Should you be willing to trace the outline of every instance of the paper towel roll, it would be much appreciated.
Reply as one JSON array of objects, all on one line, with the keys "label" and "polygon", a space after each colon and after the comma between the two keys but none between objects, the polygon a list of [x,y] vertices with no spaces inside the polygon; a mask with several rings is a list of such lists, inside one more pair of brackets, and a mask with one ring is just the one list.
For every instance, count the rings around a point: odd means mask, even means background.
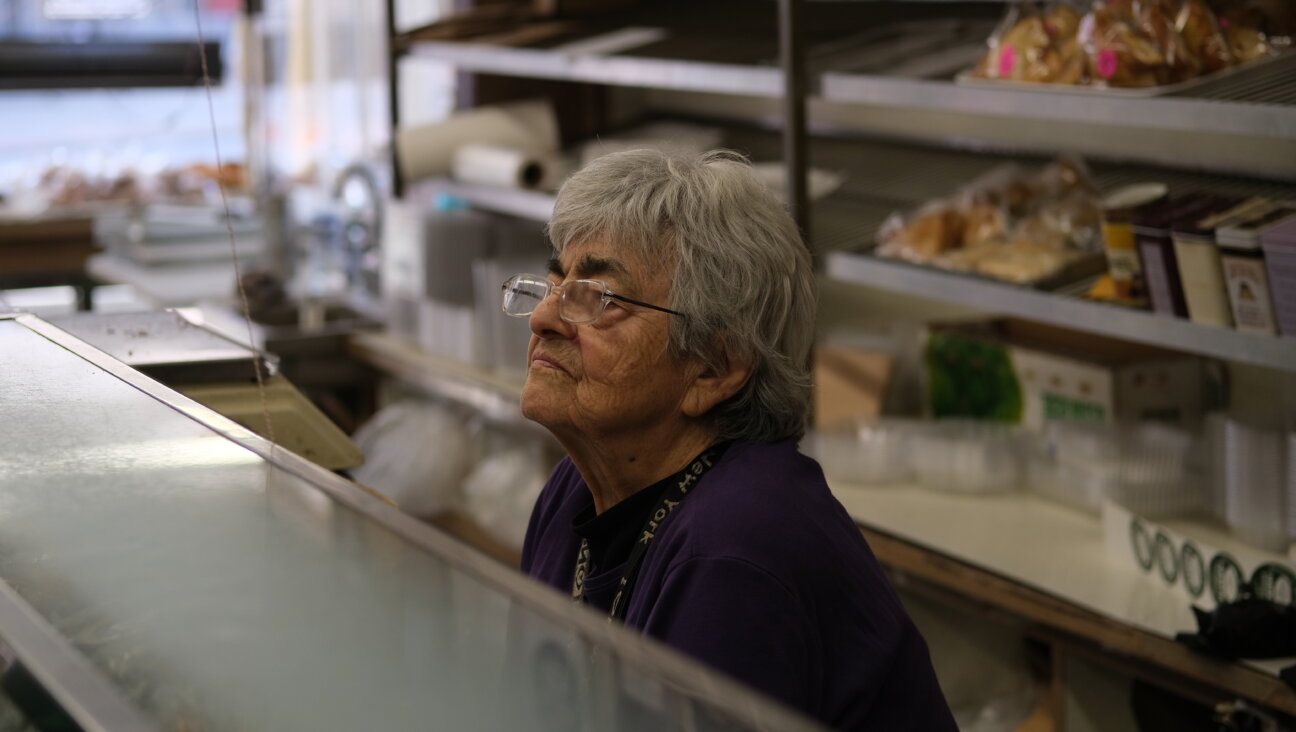
[{"label": "paper towel roll", "polygon": [[544,178],[544,166],[535,156],[517,148],[479,143],[469,143],[457,148],[453,153],[451,175],[457,181],[510,188],[536,188]]},{"label": "paper towel roll", "polygon": [[395,139],[397,163],[404,181],[411,182],[430,177],[450,174],[455,151],[467,144],[484,144],[511,148],[536,157],[543,157],[557,152],[559,148],[558,124],[552,106],[548,101],[531,101],[505,105],[480,108],[457,113],[443,122],[398,130]]}]

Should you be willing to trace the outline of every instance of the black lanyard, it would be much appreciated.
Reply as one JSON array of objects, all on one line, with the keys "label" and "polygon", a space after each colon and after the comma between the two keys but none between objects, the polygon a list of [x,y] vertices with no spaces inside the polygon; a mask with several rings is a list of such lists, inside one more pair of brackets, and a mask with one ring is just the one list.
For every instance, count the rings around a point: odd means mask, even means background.
[{"label": "black lanyard", "polygon": [[[661,499],[643,527],[640,537],[633,546],[611,606],[609,617],[613,619],[624,620],[628,605],[628,601],[649,546],[663,522],[693,488],[702,476],[712,467],[720,451],[715,447],[707,450],[676,476],[677,479],[668,484]],[[578,602],[584,600],[583,585],[590,568],[590,552],[588,540],[583,537],[577,557],[572,590],[572,599]]]}]

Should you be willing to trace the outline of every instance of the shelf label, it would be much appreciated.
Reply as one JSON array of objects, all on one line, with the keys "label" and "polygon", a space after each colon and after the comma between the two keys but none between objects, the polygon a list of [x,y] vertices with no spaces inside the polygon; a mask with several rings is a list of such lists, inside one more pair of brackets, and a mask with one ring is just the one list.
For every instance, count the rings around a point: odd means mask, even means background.
[{"label": "shelf label", "polygon": [[1110,49],[1104,49],[1098,54],[1096,66],[1099,73],[1104,79],[1110,79],[1115,75],[1118,69],[1118,57],[1114,50]]},{"label": "shelf label", "polygon": [[998,75],[1002,78],[1011,78],[1016,65],[1016,52],[1013,44],[1004,44],[1001,48],[998,60]]}]

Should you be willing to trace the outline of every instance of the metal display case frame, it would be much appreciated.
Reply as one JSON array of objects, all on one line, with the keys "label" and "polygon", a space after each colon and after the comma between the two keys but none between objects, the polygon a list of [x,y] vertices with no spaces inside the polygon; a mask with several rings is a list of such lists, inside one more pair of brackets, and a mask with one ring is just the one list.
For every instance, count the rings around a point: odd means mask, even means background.
[{"label": "metal display case frame", "polygon": [[[593,652],[608,653],[625,672],[656,683],[742,728],[767,730],[818,729],[817,723],[760,695],[653,640],[616,624],[428,525],[398,510],[387,499],[268,441],[225,417],[174,391],[32,314],[0,314],[0,326],[16,324],[48,341],[51,349],[62,349],[85,361],[87,365],[139,391],[139,399],[160,403],[225,440],[245,449],[273,468],[300,478],[329,500],[374,523],[394,537],[446,563],[554,625],[580,638]],[[161,728],[126,698],[118,688],[5,581],[0,577],[0,659],[21,664],[76,723],[86,730],[129,730]]]}]

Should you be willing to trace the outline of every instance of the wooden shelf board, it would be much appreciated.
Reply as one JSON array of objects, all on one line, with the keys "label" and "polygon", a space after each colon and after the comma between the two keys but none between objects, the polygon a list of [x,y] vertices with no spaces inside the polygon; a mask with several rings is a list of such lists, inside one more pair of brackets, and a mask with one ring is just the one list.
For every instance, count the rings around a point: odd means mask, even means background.
[{"label": "wooden shelf board", "polygon": [[1039,626],[1204,685],[1232,693],[1289,714],[1296,714],[1296,692],[1277,678],[1277,671],[1293,659],[1228,663],[1202,656],[1173,641],[1174,632],[1196,628],[1187,597],[1107,555],[1099,520],[1025,494],[974,496],[944,494],[915,487],[866,487],[834,484],[834,492],[863,530],[879,560],[891,570],[953,592]]}]

